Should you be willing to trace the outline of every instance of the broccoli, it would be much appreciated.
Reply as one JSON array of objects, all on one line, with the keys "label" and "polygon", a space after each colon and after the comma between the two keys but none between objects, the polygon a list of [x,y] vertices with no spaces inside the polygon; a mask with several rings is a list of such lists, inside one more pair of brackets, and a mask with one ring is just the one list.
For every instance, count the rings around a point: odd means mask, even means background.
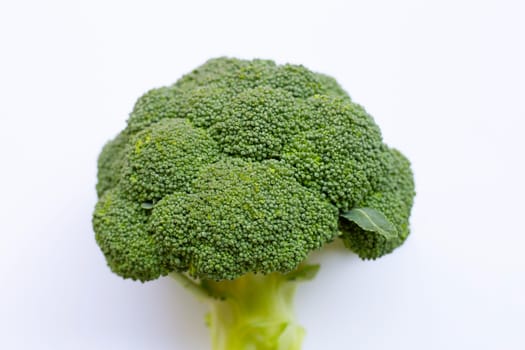
[{"label": "broccoli", "polygon": [[212,303],[208,319],[214,350],[258,349],[292,350],[301,348],[304,331],[294,318],[293,297],[298,282],[314,278],[319,266],[308,263],[308,254],[337,239],[363,259],[375,259],[391,252],[405,241],[409,233],[408,221],[415,193],[409,161],[398,151],[384,144],[379,128],[364,108],[354,102],[333,78],[296,65],[276,65],[273,61],[218,58],[208,61],[170,86],[150,90],[137,101],[123,131],[104,147],[99,157],[97,191],[99,199],[92,218],[95,236],[111,270],[122,277],[144,282],[170,275],[196,294]]}]

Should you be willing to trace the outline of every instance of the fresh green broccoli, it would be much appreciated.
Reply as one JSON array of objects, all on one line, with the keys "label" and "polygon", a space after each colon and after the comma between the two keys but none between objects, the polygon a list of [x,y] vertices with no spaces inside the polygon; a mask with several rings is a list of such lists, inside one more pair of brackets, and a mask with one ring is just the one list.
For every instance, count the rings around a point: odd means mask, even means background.
[{"label": "fresh green broccoli", "polygon": [[125,129],[104,147],[99,157],[97,191],[99,199],[92,218],[96,239],[111,269],[120,276],[144,282],[171,275],[196,294],[210,301],[212,307],[208,319],[214,350],[300,350],[304,331],[295,321],[292,304],[297,282],[314,278],[319,266],[308,263],[308,254],[339,238],[351,250],[364,259],[375,259],[391,252],[405,241],[409,233],[408,221],[415,192],[410,163],[400,152],[385,145],[378,127],[371,116],[350,98],[334,79],[296,65],[276,65],[273,61],[219,58],[210,60],[172,85],[149,91],[136,102]]}]

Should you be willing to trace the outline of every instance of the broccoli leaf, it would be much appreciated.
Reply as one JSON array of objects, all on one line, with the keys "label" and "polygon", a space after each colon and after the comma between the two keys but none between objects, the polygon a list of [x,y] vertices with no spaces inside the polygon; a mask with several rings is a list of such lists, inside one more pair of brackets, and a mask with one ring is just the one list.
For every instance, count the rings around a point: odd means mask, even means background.
[{"label": "broccoli leaf", "polygon": [[154,206],[155,205],[151,202],[145,202],[141,204],[141,206],[143,209],[147,209],[148,210],[153,208]]},{"label": "broccoli leaf", "polygon": [[301,265],[295,270],[285,275],[288,280],[295,281],[297,280],[302,281],[312,280],[316,275],[320,269],[320,265],[318,264],[305,264]]},{"label": "broccoli leaf", "polygon": [[387,239],[393,239],[397,237],[397,232],[395,228],[391,222],[384,216],[384,214],[372,208],[355,208],[351,210],[343,213],[340,215],[345,219],[355,223],[361,228],[366,231],[378,233]]}]

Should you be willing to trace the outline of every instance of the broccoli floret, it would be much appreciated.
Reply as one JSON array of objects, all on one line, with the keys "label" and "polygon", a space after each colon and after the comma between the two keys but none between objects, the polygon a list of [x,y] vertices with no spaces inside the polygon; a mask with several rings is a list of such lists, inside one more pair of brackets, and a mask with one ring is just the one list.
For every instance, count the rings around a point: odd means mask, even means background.
[{"label": "broccoli floret", "polygon": [[377,185],[384,172],[385,154],[379,129],[372,119],[360,106],[343,99],[326,96],[317,95],[305,101],[302,114],[303,118],[302,129],[284,148],[282,156],[285,163],[293,167],[297,180],[305,186],[316,190],[341,210],[348,210],[365,198]]},{"label": "broccoli floret", "polygon": [[299,130],[299,109],[294,97],[289,93],[280,89],[264,87],[258,87],[252,89],[248,89],[232,98],[231,102],[224,108],[220,121],[213,125],[210,129],[210,133],[221,146],[223,152],[230,155],[253,159],[261,161],[267,159],[275,159],[281,156],[284,145],[288,143],[293,134]]},{"label": "broccoli floret", "polygon": [[375,259],[390,252],[403,243],[409,233],[408,221],[415,193],[413,178],[409,162],[398,150],[385,148],[385,163],[387,170],[374,192],[369,195],[359,203],[357,207],[373,208],[382,213],[392,225],[396,233],[390,238],[364,230],[354,222],[343,219],[340,224],[344,242],[347,247],[355,252],[363,259]]},{"label": "broccoli floret", "polygon": [[126,130],[117,135],[114,139],[106,143],[99,156],[98,161],[98,182],[96,188],[98,196],[101,197],[104,192],[116,186],[118,182],[125,158],[124,155],[129,142],[129,135]]},{"label": "broccoli floret", "polygon": [[320,248],[337,235],[338,212],[336,208],[296,182],[288,170],[276,161],[252,162],[235,159],[217,162],[202,169],[199,175],[193,182],[191,193],[175,193],[158,202],[152,209],[150,231],[157,241],[163,255],[169,257],[168,268],[183,272],[188,271],[192,277],[208,280],[232,280],[250,272],[264,274],[275,272],[285,273],[293,270],[305,259],[310,251]]},{"label": "broccoli floret", "polygon": [[97,191],[99,198],[93,218],[96,239],[111,269],[120,276],[145,282],[170,274],[197,294],[208,298],[212,305],[209,321],[215,349],[300,349],[304,331],[294,320],[292,302],[297,282],[314,277],[319,266],[308,265],[308,254],[336,239],[342,239],[346,246],[364,259],[375,259],[390,252],[403,243],[409,233],[408,221],[414,195],[414,182],[409,162],[400,152],[385,145],[378,127],[364,108],[353,102],[335,79],[298,65],[278,65],[268,60],[242,60],[216,57],[169,86],[150,90],[136,102],[124,130],[104,147],[99,158]]},{"label": "broccoli floret", "polygon": [[189,191],[191,181],[199,170],[205,165],[215,161],[220,157],[217,143],[203,130],[195,127],[186,119],[164,119],[137,133],[130,141],[130,145],[125,156],[126,160],[121,172],[120,188],[130,198],[141,203],[153,203],[176,191]]},{"label": "broccoli floret", "polygon": [[141,280],[151,280],[167,274],[169,270],[164,267],[163,260],[153,236],[148,234],[147,227],[149,214],[148,209],[143,207],[140,203],[126,198],[117,190],[113,189],[105,192],[97,204],[93,219],[93,226],[96,233],[96,240],[105,256],[112,271],[123,277]]},{"label": "broccoli floret", "polygon": [[183,92],[176,88],[172,87],[161,87],[163,88],[152,89],[139,98],[135,105],[128,121],[127,131],[133,133],[137,132],[163,119],[170,118],[175,118],[182,113],[183,103]]}]

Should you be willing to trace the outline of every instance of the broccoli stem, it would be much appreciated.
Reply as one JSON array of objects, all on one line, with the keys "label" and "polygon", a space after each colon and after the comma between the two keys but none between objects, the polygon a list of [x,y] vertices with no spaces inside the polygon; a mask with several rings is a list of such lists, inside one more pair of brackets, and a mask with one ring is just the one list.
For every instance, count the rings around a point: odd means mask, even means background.
[{"label": "broccoli stem", "polygon": [[211,310],[207,317],[208,322],[211,332],[213,350],[300,350],[305,330],[296,322],[293,310],[293,299],[297,282],[282,274],[276,273],[265,275],[258,275],[250,273],[234,280],[217,282],[209,281],[203,281],[202,286],[212,295],[217,298],[211,298]]},{"label": "broccoli stem", "polygon": [[207,316],[207,322],[211,332],[213,350],[300,350],[305,332],[303,328],[296,322],[293,307],[293,299],[298,282],[310,280],[315,277],[319,269],[319,265],[304,263],[294,270],[286,274],[274,273],[264,275],[249,273],[235,279],[218,281],[206,280],[197,280],[184,273],[175,272],[170,275],[178,281],[198,298],[208,301],[211,305],[211,310]]}]

